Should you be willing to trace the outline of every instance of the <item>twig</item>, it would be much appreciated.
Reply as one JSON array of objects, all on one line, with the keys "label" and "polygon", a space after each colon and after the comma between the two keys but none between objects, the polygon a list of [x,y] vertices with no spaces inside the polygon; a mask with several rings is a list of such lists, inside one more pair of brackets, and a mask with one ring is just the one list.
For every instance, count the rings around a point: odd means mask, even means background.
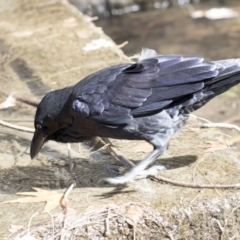
[{"label": "twig", "polygon": [[7,119],[5,118],[1,121],[10,122],[32,122],[30,123],[34,122],[34,119],[16,119],[18,118],[14,119]]},{"label": "twig", "polygon": [[75,175],[74,170],[75,165],[72,160],[71,151],[71,147],[70,143],[67,143],[68,149],[68,160],[69,168],[69,172],[71,176],[71,183],[68,188],[67,188],[60,201],[60,205],[67,210],[67,202],[68,196],[73,189],[76,185]]},{"label": "twig", "polygon": [[91,152],[89,155],[89,157],[94,154],[101,151],[102,150],[106,149],[109,145],[110,147],[110,144],[106,143],[106,144],[95,151]]},{"label": "twig", "polygon": [[[226,228],[226,226],[230,218],[235,211],[239,208],[240,208],[240,205],[239,205],[234,208],[232,210],[228,216],[226,220],[225,218],[224,227],[223,225],[223,230],[227,229]],[[219,239],[223,240],[223,239],[225,232],[226,231],[222,231],[221,238]]]},{"label": "twig", "polygon": [[91,204],[89,202],[89,193],[87,193],[86,200],[87,204]]},{"label": "twig", "polygon": [[69,171],[71,175],[74,174],[74,169],[75,165],[72,159],[71,152],[71,147],[70,143],[67,143],[68,153],[68,157]]},{"label": "twig", "polygon": [[[206,123],[200,124],[199,128],[213,128],[217,127],[222,128],[227,128],[234,129],[238,131],[240,131],[240,127],[237,126],[233,124],[227,123],[228,122],[231,120],[233,121],[234,120],[238,120],[239,118],[240,117],[235,117],[229,120],[224,123],[213,123],[208,120],[197,116],[193,114],[189,114],[192,116],[196,118],[204,121],[208,123]],[[226,136],[230,137],[232,136],[227,135]]]},{"label": "twig", "polygon": [[193,188],[203,188],[212,189],[217,188],[221,189],[236,188],[240,188],[240,184],[239,183],[237,184],[213,184],[215,185],[199,184],[189,183],[185,182],[181,182],[173,180],[160,176],[150,176],[151,179],[154,179],[163,182],[169,183],[177,186]]},{"label": "twig", "polygon": [[29,233],[27,233],[30,237],[30,229],[32,221],[35,216],[39,214],[39,212],[35,212],[31,217],[29,221],[28,226],[27,232]]},{"label": "twig", "polygon": [[105,234],[104,234],[107,238],[110,234],[109,227],[109,208],[108,206],[107,215],[105,221],[105,226],[106,224],[105,230]]},{"label": "twig", "polygon": [[68,196],[75,186],[75,185],[73,182],[68,188],[64,194],[63,197],[66,204],[67,202]]},{"label": "twig", "polygon": [[32,128],[25,127],[16,125],[14,124],[8,123],[2,120],[0,120],[0,125],[2,125],[2,126],[10,128],[16,130],[25,132],[34,133],[35,130]]},{"label": "twig", "polygon": [[[201,173],[204,178],[206,178],[208,182],[212,185],[214,185],[210,179],[204,174],[203,173],[199,168],[197,165],[198,172],[199,171]],[[218,190],[214,188],[215,192],[221,197],[223,196],[218,192]]]},{"label": "twig", "polygon": [[[66,205],[68,197],[70,193],[75,186],[74,182],[73,184],[72,182],[71,184],[67,189],[64,194],[62,200],[61,198],[61,203],[63,199],[65,201],[65,205]],[[63,206],[64,206],[64,204],[60,204]]]},{"label": "twig", "polygon": [[[39,100],[31,99],[19,96],[12,96],[14,99],[22,103],[24,103],[31,106],[36,107],[38,106],[40,101]],[[0,91],[0,93],[7,97],[11,94],[9,94],[5,93],[7,92]]]},{"label": "twig", "polygon": [[133,167],[136,165],[134,164],[130,161],[124,157],[118,149],[112,145],[110,145],[110,148],[111,150],[114,154],[120,161],[125,163],[125,165],[128,165],[129,167]]},{"label": "twig", "polygon": [[203,156],[200,160],[197,161],[194,167],[192,175],[192,179],[195,184],[195,176],[196,170],[200,162],[207,157],[210,153],[207,153],[207,154]]},{"label": "twig", "polygon": [[195,196],[191,201],[189,205],[191,206],[194,201],[203,191],[203,189],[201,189]]},{"label": "twig", "polygon": [[135,166],[135,164],[134,164],[123,156],[121,152],[115,147],[113,145],[108,138],[98,138],[100,141],[101,142],[105,145],[105,144],[109,144],[109,148],[112,153],[117,157],[120,162],[121,162],[126,166],[130,167],[130,168]]},{"label": "twig", "polygon": [[188,114],[191,116],[195,118],[199,119],[208,123],[210,123],[212,122],[204,118],[197,116],[193,114]]},{"label": "twig", "polygon": [[68,187],[63,196],[65,203],[66,205],[68,196],[72,190],[76,185],[76,182],[74,169],[75,165],[73,161],[72,160],[71,151],[71,147],[70,143],[67,143],[68,149],[68,154],[69,168],[69,172],[71,176],[71,181],[70,179],[71,183],[69,187]]},{"label": "twig", "polygon": [[233,124],[223,123],[203,123],[205,124],[201,124],[200,127],[203,128],[215,128],[213,127],[225,128],[234,129],[240,132],[240,127],[237,126]]},{"label": "twig", "polygon": [[36,107],[39,105],[40,101],[39,100],[35,100],[26,98],[20,97],[15,96],[14,98],[18,101],[22,103],[24,103],[31,106]]},{"label": "twig", "polygon": [[[196,166],[195,164],[193,172],[192,177],[194,184],[195,182],[195,175],[196,169],[201,173],[203,177],[207,179],[207,181],[209,181],[213,186],[213,184],[210,179],[206,176],[202,172],[198,166],[201,161],[207,157],[210,153],[208,153],[202,157],[198,162],[197,160]],[[214,189],[219,196],[221,196],[221,194],[216,190],[218,189]]]},{"label": "twig", "polygon": [[117,45],[118,48],[122,48],[130,42],[126,41],[121,44]]},{"label": "twig", "polygon": [[221,231],[220,240],[223,240],[223,238],[225,230],[225,226],[226,225],[222,226],[219,220],[214,218],[213,220],[217,223],[218,226]]}]

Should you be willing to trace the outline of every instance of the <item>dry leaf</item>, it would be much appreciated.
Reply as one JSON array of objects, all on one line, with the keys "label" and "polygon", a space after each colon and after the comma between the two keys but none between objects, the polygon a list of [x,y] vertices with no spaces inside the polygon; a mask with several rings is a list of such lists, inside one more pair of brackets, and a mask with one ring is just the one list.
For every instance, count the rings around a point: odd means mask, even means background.
[{"label": "dry leaf", "polygon": [[131,225],[132,226],[136,226],[140,218],[142,217],[143,213],[142,209],[139,206],[131,205],[127,207],[126,218],[127,223]]},{"label": "dry leaf", "polygon": [[23,203],[44,202],[46,202],[46,204],[44,207],[43,211],[50,211],[58,206],[60,206],[60,201],[63,195],[63,194],[58,192],[46,190],[39,188],[32,188],[38,192],[20,192],[16,194],[20,195],[24,195],[33,196],[31,197],[19,198],[14,200],[2,202],[3,203],[12,203],[16,202]]},{"label": "dry leaf", "polygon": [[213,152],[220,150],[224,150],[229,148],[229,145],[225,143],[221,142],[208,142],[204,145],[199,145],[197,146],[205,149],[207,149],[202,152],[206,153]]}]

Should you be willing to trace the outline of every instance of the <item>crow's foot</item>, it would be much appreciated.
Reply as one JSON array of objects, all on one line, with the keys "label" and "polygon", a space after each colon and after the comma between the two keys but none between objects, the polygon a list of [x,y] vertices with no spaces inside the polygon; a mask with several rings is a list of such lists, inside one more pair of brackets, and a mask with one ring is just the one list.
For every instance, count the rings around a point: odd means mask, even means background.
[{"label": "crow's foot", "polygon": [[131,181],[138,179],[146,178],[148,176],[153,175],[151,176],[157,175],[158,172],[166,170],[167,169],[163,166],[159,165],[160,166],[154,166],[148,169],[144,170],[141,171],[136,173],[133,169],[125,174],[117,177],[104,179],[105,184],[106,183],[115,184],[124,184]]}]

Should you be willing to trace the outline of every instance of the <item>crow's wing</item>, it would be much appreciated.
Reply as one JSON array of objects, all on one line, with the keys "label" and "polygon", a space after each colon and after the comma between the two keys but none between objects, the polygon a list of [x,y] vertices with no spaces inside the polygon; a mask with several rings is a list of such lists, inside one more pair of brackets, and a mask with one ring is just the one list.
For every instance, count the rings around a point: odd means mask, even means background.
[{"label": "crow's wing", "polygon": [[219,71],[224,73],[225,69],[224,64],[211,62],[206,62],[203,58],[191,56],[184,57],[177,55],[168,55],[166,56],[157,56],[139,61],[133,64],[124,64],[106,68],[91,75],[82,80],[75,86],[71,97],[72,101],[72,108],[75,115],[81,115],[99,122],[112,125],[124,124],[135,117],[150,115],[161,110],[174,102],[181,101],[181,99],[203,89],[206,82],[213,79],[219,75]]}]

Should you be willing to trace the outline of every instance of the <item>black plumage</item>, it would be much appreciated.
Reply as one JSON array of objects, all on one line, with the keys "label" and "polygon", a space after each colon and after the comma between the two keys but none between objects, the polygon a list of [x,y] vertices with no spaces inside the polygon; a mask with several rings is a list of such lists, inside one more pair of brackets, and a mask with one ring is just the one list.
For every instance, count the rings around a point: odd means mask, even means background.
[{"label": "black plumage", "polygon": [[[90,75],[73,86],[50,92],[43,98],[38,107],[35,118],[35,126],[36,130],[31,145],[31,158],[35,156],[46,141],[51,140],[62,142],[80,142],[95,136],[106,137],[118,139],[144,140],[152,144],[155,150],[124,175],[119,177],[108,179],[110,183],[124,183],[134,178],[148,167],[160,155],[167,149],[170,138],[183,127],[189,113],[201,107],[218,94],[222,93],[240,82],[240,59],[221,60],[214,62],[204,61],[203,57],[191,56],[169,55],[164,56],[158,55],[152,50],[143,51],[136,63],[127,63],[106,68]],[[148,170],[155,169],[160,170],[164,167],[155,167]]]}]

